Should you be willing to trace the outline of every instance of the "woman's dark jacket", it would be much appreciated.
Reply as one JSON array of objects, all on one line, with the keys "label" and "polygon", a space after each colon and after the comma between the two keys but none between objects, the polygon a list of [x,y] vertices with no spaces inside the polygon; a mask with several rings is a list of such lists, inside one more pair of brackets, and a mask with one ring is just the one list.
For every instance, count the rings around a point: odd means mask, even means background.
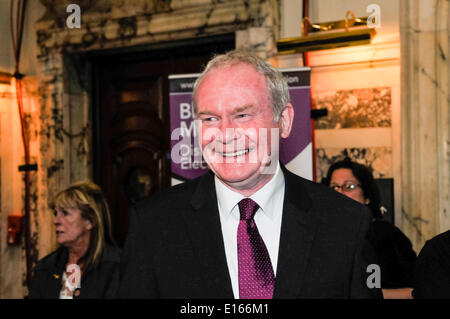
[{"label": "woman's dark jacket", "polygon": [[[73,299],[102,299],[115,298],[119,283],[119,276],[121,249],[110,245],[106,245],[99,264],[95,268],[89,269],[82,275],[79,292],[74,293]],[[33,299],[58,299],[62,285],[62,279],[68,258],[68,250],[64,247],[60,247],[55,251],[42,259],[36,265],[33,278],[30,285],[28,298]]]},{"label": "woman's dark jacket", "polygon": [[410,241],[407,236],[403,234],[401,230],[394,225],[386,221],[380,220],[375,220],[372,225],[373,234],[370,240],[378,257],[381,270],[381,287],[389,289],[409,287],[412,287],[413,271],[417,256],[413,249]]}]

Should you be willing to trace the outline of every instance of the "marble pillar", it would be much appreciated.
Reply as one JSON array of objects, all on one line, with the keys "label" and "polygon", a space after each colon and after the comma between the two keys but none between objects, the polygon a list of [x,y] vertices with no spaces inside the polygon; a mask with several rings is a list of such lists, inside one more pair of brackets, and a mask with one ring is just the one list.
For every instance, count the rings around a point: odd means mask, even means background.
[{"label": "marble pillar", "polygon": [[449,201],[450,183],[449,112],[449,79],[450,73],[449,54],[449,33],[450,29],[449,18],[450,6],[448,1],[438,0],[401,0],[400,17],[402,64],[401,81],[402,131],[402,228],[411,240],[418,253],[425,242],[436,235],[450,229],[450,205]]}]

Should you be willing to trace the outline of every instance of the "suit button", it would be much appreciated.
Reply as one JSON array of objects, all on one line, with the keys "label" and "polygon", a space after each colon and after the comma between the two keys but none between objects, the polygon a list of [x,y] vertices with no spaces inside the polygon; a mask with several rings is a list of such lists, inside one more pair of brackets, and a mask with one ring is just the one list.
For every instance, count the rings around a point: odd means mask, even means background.
[{"label": "suit button", "polygon": [[80,289],[76,289],[73,294],[76,298],[77,297],[80,295]]}]

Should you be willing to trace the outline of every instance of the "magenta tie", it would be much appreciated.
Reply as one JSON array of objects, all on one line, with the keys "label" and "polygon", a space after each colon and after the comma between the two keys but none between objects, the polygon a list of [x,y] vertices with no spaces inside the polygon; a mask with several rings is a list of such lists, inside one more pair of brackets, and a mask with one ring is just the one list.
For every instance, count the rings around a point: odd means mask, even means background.
[{"label": "magenta tie", "polygon": [[272,266],[268,252],[263,240],[258,231],[257,227],[253,218],[259,207],[258,204],[249,198],[245,198],[238,203],[240,214],[240,219],[237,236],[238,258],[239,299],[270,299],[273,297],[274,283],[274,275]]}]

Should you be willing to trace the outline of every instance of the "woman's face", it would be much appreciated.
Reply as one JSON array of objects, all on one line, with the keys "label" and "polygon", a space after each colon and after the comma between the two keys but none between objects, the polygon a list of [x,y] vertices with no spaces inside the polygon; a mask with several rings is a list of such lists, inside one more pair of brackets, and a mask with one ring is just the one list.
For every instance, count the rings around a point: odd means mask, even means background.
[{"label": "woman's face", "polygon": [[331,187],[345,195],[365,205],[369,204],[369,199],[365,198],[363,191],[358,180],[353,174],[351,169],[343,168],[335,170],[332,174],[330,182],[330,187]]},{"label": "woman's face", "polygon": [[89,243],[90,233],[92,226],[91,222],[83,218],[79,209],[73,208],[69,208],[67,209],[55,210],[54,215],[54,221],[56,232],[57,242],[62,245],[68,247],[75,247],[80,245],[84,245]]}]

